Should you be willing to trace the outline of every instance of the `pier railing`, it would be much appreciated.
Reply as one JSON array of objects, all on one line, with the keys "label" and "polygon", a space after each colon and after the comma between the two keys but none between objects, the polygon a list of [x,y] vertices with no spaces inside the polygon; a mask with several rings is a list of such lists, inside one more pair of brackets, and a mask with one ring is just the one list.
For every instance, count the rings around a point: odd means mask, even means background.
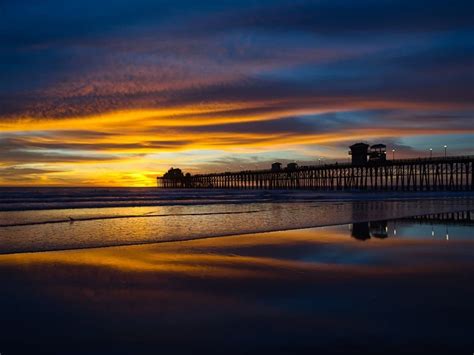
[{"label": "pier railing", "polygon": [[349,163],[338,163],[322,165],[300,166],[293,169],[269,170],[252,170],[194,175],[175,178],[157,177],[157,186],[161,188],[210,188],[233,189],[302,189],[325,190],[368,190],[403,191],[474,190],[474,156],[452,156],[444,157],[389,160],[380,162],[371,162],[361,165],[356,165]]}]

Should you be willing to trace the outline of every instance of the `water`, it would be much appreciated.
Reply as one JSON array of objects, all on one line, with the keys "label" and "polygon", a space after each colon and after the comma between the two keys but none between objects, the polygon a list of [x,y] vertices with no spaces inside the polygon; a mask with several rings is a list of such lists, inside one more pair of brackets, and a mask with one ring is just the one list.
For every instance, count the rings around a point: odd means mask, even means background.
[{"label": "water", "polygon": [[474,198],[466,194],[452,194],[447,197],[441,194],[424,195],[410,194],[336,194],[301,191],[292,191],[188,190],[130,189],[120,188],[107,189],[84,188],[31,188],[27,189],[0,189],[0,254],[24,252],[86,248],[185,240],[208,237],[293,229],[374,220],[398,218],[429,213],[438,213],[474,209]]},{"label": "water", "polygon": [[[74,354],[150,354],[158,352],[168,354],[211,353],[243,354],[254,353],[295,354],[317,353],[328,354],[457,354],[470,353],[474,347],[473,332],[474,298],[474,213],[470,210],[454,213],[384,220],[380,219],[333,226],[149,244],[90,249],[0,255],[0,312],[1,316],[0,349],[5,354],[29,353]],[[384,207],[379,200],[377,208],[365,210],[364,217]],[[287,206],[272,217],[286,216]],[[101,230],[102,235],[116,235],[117,231]],[[127,230],[135,222],[126,222]]]},{"label": "water", "polygon": [[296,190],[292,191],[284,190],[238,190],[200,189],[168,190],[153,188],[56,188],[39,187],[11,188],[0,187],[0,211],[48,210],[59,209],[97,208],[112,207],[172,206],[230,204],[289,202],[345,201],[362,200],[374,200],[429,199],[474,197],[473,193],[467,191],[461,192],[442,192],[402,193],[398,192],[368,193],[356,192],[352,193],[342,192],[327,192]]}]

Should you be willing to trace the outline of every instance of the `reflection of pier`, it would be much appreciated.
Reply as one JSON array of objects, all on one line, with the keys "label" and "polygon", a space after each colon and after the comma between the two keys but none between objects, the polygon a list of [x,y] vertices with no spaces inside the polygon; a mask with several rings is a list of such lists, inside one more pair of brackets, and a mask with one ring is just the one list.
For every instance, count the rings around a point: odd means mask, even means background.
[{"label": "reflection of pier", "polygon": [[274,169],[206,174],[157,177],[157,185],[161,188],[210,188],[233,189],[299,189],[332,190],[411,191],[474,190],[474,156],[461,156],[457,157],[442,157],[421,159],[387,160],[377,160],[360,163],[351,163],[309,166],[298,166],[294,164],[290,164],[285,168],[274,167]]},{"label": "reflection of pier", "polygon": [[352,237],[353,237],[359,240],[366,240],[372,237],[376,238],[383,239],[388,237],[388,226],[387,221],[374,221],[370,222],[364,222],[356,223],[352,224]]},{"label": "reflection of pier", "polygon": [[[396,219],[390,222],[390,226],[395,237],[396,233],[396,222],[407,223],[414,223],[424,225],[437,225],[446,226],[446,239],[449,238],[447,226],[474,226],[474,211],[462,211],[460,212],[433,214]],[[386,239],[389,235],[389,221],[383,220],[385,221],[377,221],[353,223],[351,227],[351,236],[356,239],[363,241],[372,238]],[[432,228],[432,236],[435,236],[434,231]]]},{"label": "reflection of pier", "polygon": [[400,219],[400,221],[413,222],[424,224],[436,224],[451,225],[474,226],[474,211],[463,211],[461,212],[457,212],[426,215]]}]

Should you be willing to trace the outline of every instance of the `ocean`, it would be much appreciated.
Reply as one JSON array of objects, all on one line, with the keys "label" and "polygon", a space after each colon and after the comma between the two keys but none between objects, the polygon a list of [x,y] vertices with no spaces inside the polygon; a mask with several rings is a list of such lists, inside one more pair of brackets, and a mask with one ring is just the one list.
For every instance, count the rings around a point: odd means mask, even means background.
[{"label": "ocean", "polygon": [[469,210],[474,207],[474,198],[466,193],[403,194],[399,193],[343,193],[339,194],[310,191],[213,190],[198,189],[176,190],[166,190],[154,188],[0,188],[0,253],[8,253],[87,248],[186,240],[200,238],[285,230],[367,221],[392,219],[427,214]]}]

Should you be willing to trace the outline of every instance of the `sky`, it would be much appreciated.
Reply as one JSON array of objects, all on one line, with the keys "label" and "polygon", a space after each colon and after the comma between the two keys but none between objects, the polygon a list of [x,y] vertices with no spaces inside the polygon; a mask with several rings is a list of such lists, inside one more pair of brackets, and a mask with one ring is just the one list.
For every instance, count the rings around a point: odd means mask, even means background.
[{"label": "sky", "polygon": [[353,0],[243,0],[239,1],[81,0],[2,0],[0,7],[0,186],[154,186],[156,177],[173,166],[192,173],[266,168],[274,161],[316,164],[320,159],[325,162],[347,161],[348,146],[356,142],[385,143],[390,151],[395,148],[396,158],[421,157],[443,154],[446,143],[449,155],[474,154],[474,3],[470,0]]}]

